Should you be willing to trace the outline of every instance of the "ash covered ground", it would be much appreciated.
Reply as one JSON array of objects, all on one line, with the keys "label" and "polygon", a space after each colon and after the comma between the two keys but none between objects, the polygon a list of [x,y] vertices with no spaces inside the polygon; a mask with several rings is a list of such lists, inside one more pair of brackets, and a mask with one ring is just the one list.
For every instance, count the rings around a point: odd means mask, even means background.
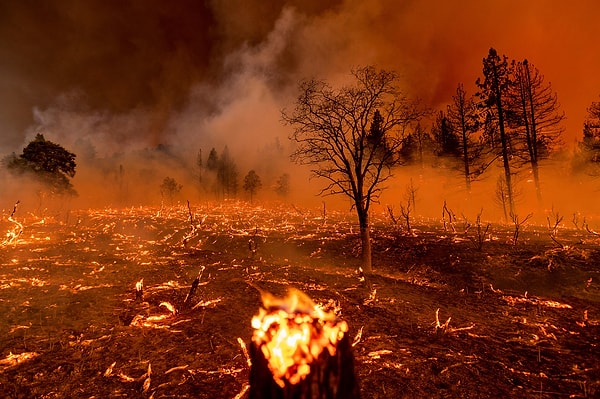
[{"label": "ash covered ground", "polygon": [[[9,233],[0,250],[0,396],[8,398],[245,398],[248,390],[249,367],[241,343],[249,344],[252,334],[250,321],[262,303],[257,287],[282,296],[289,285],[305,292],[317,303],[333,305],[349,324],[362,398],[467,398],[508,397],[531,398],[590,398],[600,396],[600,238],[591,231],[561,226],[551,239],[548,226],[524,225],[515,246],[512,225],[491,225],[486,234],[459,224],[443,226],[441,221],[414,220],[411,234],[376,214],[373,230],[374,274],[364,283],[357,273],[360,241],[354,215],[282,206],[270,209],[234,202],[163,208],[138,208],[71,211],[54,217],[16,214],[14,219],[23,226],[21,235],[11,237],[17,225],[3,216],[0,229]],[[200,284],[186,304],[185,300],[196,277]],[[143,298],[136,297],[136,282],[143,284]]]}]

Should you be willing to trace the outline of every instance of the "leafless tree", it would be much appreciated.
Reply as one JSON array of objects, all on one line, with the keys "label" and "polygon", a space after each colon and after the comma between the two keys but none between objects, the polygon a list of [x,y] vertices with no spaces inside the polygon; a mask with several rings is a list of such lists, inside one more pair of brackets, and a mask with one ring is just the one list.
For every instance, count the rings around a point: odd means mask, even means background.
[{"label": "leafless tree", "polygon": [[532,213],[528,214],[524,219],[520,220],[519,221],[519,216],[516,214],[512,213],[510,214],[513,224],[514,224],[513,241],[513,245],[517,246],[517,243],[519,236],[521,228],[533,215]]},{"label": "leafless tree", "polygon": [[483,214],[483,209],[481,209],[480,213],[477,215],[476,220],[476,230],[477,234],[473,241],[476,247],[480,252],[485,241],[485,239],[490,227],[490,223],[486,224],[485,228],[483,228],[481,220],[482,212]]},{"label": "leafless tree", "polygon": [[377,200],[392,172],[391,168],[399,163],[398,151],[402,143],[403,133],[407,127],[420,120],[424,113],[415,102],[408,99],[396,86],[398,78],[394,72],[376,69],[373,65],[352,70],[353,84],[335,89],[325,81],[311,79],[300,84],[300,93],[292,111],[283,111],[283,121],[295,128],[289,138],[297,143],[291,158],[298,163],[310,165],[313,176],[324,179],[327,183],[321,191],[322,195],[344,194],[350,198],[357,213],[361,234],[363,270],[370,274],[372,267],[369,209],[372,202]]},{"label": "leafless tree", "polygon": [[559,106],[556,93],[552,89],[551,84],[544,82],[544,77],[535,66],[525,60],[521,62],[514,63],[514,85],[512,105],[513,111],[510,118],[519,130],[524,141],[524,146],[521,158],[530,165],[535,186],[538,203],[542,203],[542,194],[539,175],[539,165],[540,161],[549,157],[551,149],[558,143],[562,130],[561,122],[565,119],[564,113],[559,112]]}]

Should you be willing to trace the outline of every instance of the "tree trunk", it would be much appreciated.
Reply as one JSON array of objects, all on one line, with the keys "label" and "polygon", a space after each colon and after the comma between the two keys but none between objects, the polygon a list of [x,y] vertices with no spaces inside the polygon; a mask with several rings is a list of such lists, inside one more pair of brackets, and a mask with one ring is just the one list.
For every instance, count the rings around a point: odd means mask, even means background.
[{"label": "tree trunk", "polygon": [[357,210],[360,228],[361,244],[362,266],[363,272],[368,274],[372,273],[372,253],[371,249],[370,228],[370,224],[368,215],[368,211],[366,211],[357,207]]},{"label": "tree trunk", "polygon": [[372,258],[371,245],[370,232],[370,228],[367,224],[367,226],[361,226],[360,230],[361,230],[362,259],[362,268],[365,273],[372,273]]},{"label": "tree trunk", "polygon": [[539,175],[539,168],[537,162],[532,161],[531,164],[532,172],[535,186],[538,205],[541,209],[543,201],[541,187]]},{"label": "tree trunk", "polygon": [[249,379],[250,386],[249,399],[310,399],[314,398],[327,399],[360,399],[358,381],[354,369],[354,359],[349,338],[346,334],[338,343],[336,353],[332,357],[326,349],[311,366],[311,372],[302,380],[294,385],[286,383],[284,387],[279,386],[273,378],[266,359],[257,344],[252,342],[249,349],[249,354],[252,364]]},{"label": "tree trunk", "polygon": [[498,120],[501,143],[502,148],[501,148],[507,193],[510,211],[511,215],[515,214],[513,192],[512,179],[509,160],[508,139],[507,134],[505,131],[504,110],[502,100],[502,93],[500,86],[496,67],[493,71],[494,75],[494,89],[496,97],[496,104],[498,115]]}]

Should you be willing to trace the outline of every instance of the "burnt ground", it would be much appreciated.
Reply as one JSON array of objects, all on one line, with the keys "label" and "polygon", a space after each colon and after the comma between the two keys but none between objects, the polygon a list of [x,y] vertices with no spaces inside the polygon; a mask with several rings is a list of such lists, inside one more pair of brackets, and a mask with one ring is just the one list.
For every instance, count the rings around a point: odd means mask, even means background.
[{"label": "burnt ground", "polygon": [[[583,230],[561,228],[554,241],[544,226],[526,226],[514,246],[511,226],[492,226],[478,249],[476,228],[445,227],[438,221],[416,221],[412,235],[388,223],[383,217],[373,225],[374,273],[365,284],[357,276],[359,242],[353,215],[331,213],[324,219],[320,212],[293,208],[264,209],[237,203],[193,206],[194,223],[190,225],[187,207],[167,209],[145,208],[72,212],[54,217],[15,214],[15,219],[23,225],[23,233],[11,241],[9,234],[0,249],[0,398],[242,398],[247,397],[249,369],[240,341],[249,344],[252,333],[250,322],[262,302],[257,287],[282,295],[289,285],[303,290],[318,303],[334,303],[349,324],[362,398],[473,398],[504,397],[527,398],[600,398],[600,237]],[[186,306],[184,302],[193,281],[200,274],[200,284]],[[143,278],[144,297],[136,300],[135,284]],[[12,232],[15,225],[3,217],[0,230]],[[165,303],[173,305],[178,313],[172,314]]]}]

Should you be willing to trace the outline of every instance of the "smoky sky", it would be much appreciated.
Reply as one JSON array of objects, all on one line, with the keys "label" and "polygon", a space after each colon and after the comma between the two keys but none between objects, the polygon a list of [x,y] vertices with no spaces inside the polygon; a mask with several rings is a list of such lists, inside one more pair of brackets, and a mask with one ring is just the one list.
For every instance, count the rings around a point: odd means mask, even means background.
[{"label": "smoky sky", "polygon": [[[337,81],[355,67],[370,64],[399,71],[403,88],[412,96],[421,98],[424,104],[433,108],[445,106],[459,82],[473,93],[475,80],[481,75],[481,61],[491,46],[512,59],[527,59],[539,68],[556,92],[567,117],[567,142],[579,137],[586,109],[600,95],[600,52],[596,46],[600,31],[596,20],[600,7],[596,1],[535,1],[355,0],[323,1],[226,0],[9,0],[0,2],[0,152],[20,150],[35,129],[43,128],[49,120],[61,129],[63,137],[86,136],[91,141],[132,140],[132,136],[149,146],[191,134],[201,136],[211,130],[223,135],[238,129],[236,139],[278,129],[280,110],[293,100],[293,90],[299,79],[312,76]],[[261,128],[254,131],[246,127],[254,123]]]}]

